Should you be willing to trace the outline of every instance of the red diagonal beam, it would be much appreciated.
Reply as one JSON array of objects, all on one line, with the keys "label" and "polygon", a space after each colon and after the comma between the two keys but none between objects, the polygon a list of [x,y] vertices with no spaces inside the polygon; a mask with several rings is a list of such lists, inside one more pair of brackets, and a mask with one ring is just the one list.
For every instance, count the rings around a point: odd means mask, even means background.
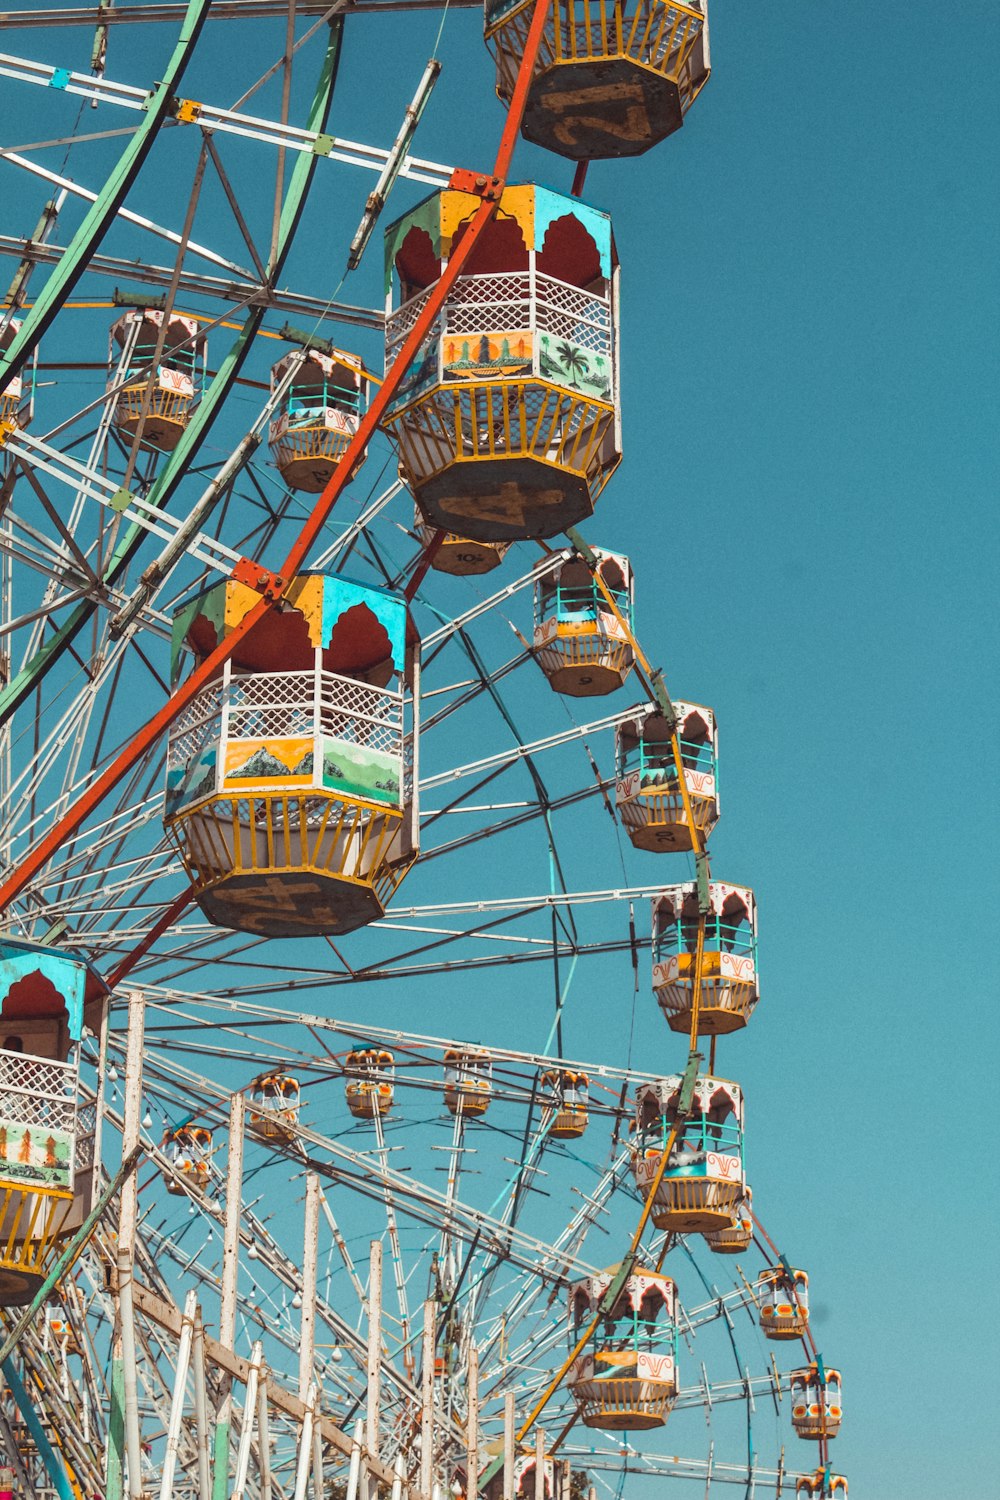
[{"label": "red diagonal beam", "polygon": [[447,534],[444,530],[437,530],[432,535],[426,545],[414,571],[404,590],[404,596],[408,605],[412,602],[426,574],[443,543]]},{"label": "red diagonal beam", "polygon": [[158,920],[137,945],[118,962],[106,977],[105,982],[110,990],[114,990],[119,983],[133,970],[154,944],[168,929],[194,899],[194,891],[188,887],[178,895],[165,909]]},{"label": "red diagonal beam", "polygon": [[129,744],[21,862],[0,888],[0,910],[5,910],[157,740],[204,686],[214,678],[239,643],[277,603],[292,576],[300,568],[362,457],[366,447],[483,230],[495,214],[522,121],[533,67],[552,0],[536,0],[531,26],[501,138],[492,178],[459,170],[452,178],[454,188],[479,194],[481,200],[469,226],[370,405],[331,480],[320,495],[280,570],[276,575],[246,559],[236,565],[232,574],[260,591],[261,598],[210,654],[172,694]]}]

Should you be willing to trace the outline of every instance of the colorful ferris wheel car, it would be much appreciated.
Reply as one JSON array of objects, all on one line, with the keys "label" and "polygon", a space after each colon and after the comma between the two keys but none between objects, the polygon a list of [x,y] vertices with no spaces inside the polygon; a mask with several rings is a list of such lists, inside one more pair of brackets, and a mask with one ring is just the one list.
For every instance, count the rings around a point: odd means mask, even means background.
[{"label": "colorful ferris wheel car", "polygon": [[585,1133],[589,1120],[589,1078],[585,1072],[565,1069],[549,1069],[542,1074],[540,1082],[547,1109],[553,1113],[547,1135],[556,1140],[579,1139]]},{"label": "colorful ferris wheel car", "polygon": [[195,319],[174,313],[168,315],[155,307],[134,308],[116,321],[109,332],[108,391],[114,392],[113,425],[124,438],[131,441],[138,435],[142,449],[169,452],[177,447],[204,389],[207,363],[207,342]]},{"label": "colorful ferris wheel car", "polygon": [[572,697],[604,696],[622,686],[634,663],[634,653],[629,633],[633,622],[634,589],[630,564],[625,556],[594,550],[598,558],[597,571],[614,601],[614,608],[584,559],[572,554],[536,582],[533,652],[553,690]]},{"label": "colorful ferris wheel car", "polygon": [[846,1479],[842,1476],[831,1473],[828,1468],[817,1469],[812,1476],[800,1476],[796,1481],[795,1500],[848,1500],[848,1484]]},{"label": "colorful ferris wheel car", "polygon": [[713,1253],[729,1255],[741,1253],[748,1249],[753,1240],[752,1189],[746,1185],[743,1195],[735,1209],[733,1223],[728,1227],[706,1233],[704,1237],[707,1245]]},{"label": "colorful ferris wheel car", "polygon": [[167,1192],[176,1196],[186,1196],[186,1187],[203,1194],[208,1190],[211,1176],[212,1130],[202,1126],[184,1125],[168,1131],[163,1142],[162,1148],[170,1165],[162,1173]]},{"label": "colorful ferris wheel car", "polygon": [[0,939],[0,1307],[18,1307],[31,1301],[45,1280],[64,1238],[79,1228],[90,1209],[94,1191],[96,1104],[82,1089],[80,1077],[81,1045],[85,1029],[99,1032],[106,1004],[106,987],[85,961],[67,950],[6,938]]},{"label": "colorful ferris wheel car", "polygon": [[260,1075],[251,1086],[250,1095],[249,1129],[264,1140],[287,1141],[293,1138],[300,1108],[300,1086],[297,1078],[281,1070]]},{"label": "colorful ferris wheel car", "polygon": [[338,467],[359,426],[366,399],[368,383],[361,359],[340,351],[322,352],[313,348],[291,352],[273,366],[270,379],[272,393],[280,390],[284,392],[275,418],[269,429],[269,449],[284,482],[292,489],[308,493],[320,493]]},{"label": "colorful ferris wheel car", "polygon": [[[698,1035],[727,1034],[745,1026],[759,998],[756,903],[751,889],[711,881],[709,888],[710,909],[705,916],[699,994]],[[671,1029],[685,1034],[691,1031],[699,921],[698,893],[694,881],[665,889],[652,903],[653,990]]]},{"label": "colorful ferris wheel car", "polygon": [[356,1048],[346,1058],[345,1069],[349,1077],[345,1089],[345,1097],[349,1112],[357,1119],[369,1121],[378,1116],[385,1116],[394,1104],[394,1056],[390,1050],[375,1048]]},{"label": "colorful ferris wheel car", "polygon": [[[307,936],[348,932],[377,918],[417,856],[417,787],[412,774],[419,692],[407,693],[420,674],[417,654],[406,647],[407,602],[401,595],[336,576],[303,572],[290,581],[280,610],[271,610],[240,642],[215,679],[206,684],[171,727],[167,758],[166,828],[180,854],[203,912],[217,925],[262,936]],[[205,591],[178,611],[174,620],[174,674],[183,646],[202,662],[261,597],[251,587],[231,579]]]},{"label": "colorful ferris wheel car", "polygon": [[[572,160],[582,161],[633,156],[643,153],[681,127],[687,111],[707,81],[710,69],[707,5],[701,0],[551,0],[532,72],[522,127],[524,138]],[[531,0],[487,0],[485,38],[497,64],[497,91],[501,99],[510,102],[522,61],[535,8]]]},{"label": "colorful ferris wheel car", "polygon": [[[650,705],[637,709],[634,716],[620,724],[617,731],[616,809],[633,846],[651,852],[685,852],[703,846],[718,821],[720,809],[718,787],[718,733],[713,711],[700,705],[676,702],[677,723],[674,729],[663,714]],[[683,771],[686,806],[677,769],[672,740],[676,733]]]},{"label": "colorful ferris wheel car", "polygon": [[[431,569],[456,576],[480,576],[498,568],[512,545],[508,542],[477,540],[446,531],[431,560]],[[431,544],[437,529],[427,524],[418,506],[415,512],[414,530],[425,548]]]},{"label": "colorful ferris wheel car", "polygon": [[704,1233],[734,1227],[737,1207],[745,1193],[743,1099],[741,1087],[732,1081],[703,1075],[695,1082],[690,1113],[678,1119],[682,1078],[677,1074],[638,1087],[631,1167],[638,1191],[647,1199],[652,1191],[662,1158],[676,1127],[675,1138],[653,1199],[652,1218],[656,1227],[682,1233]]},{"label": "colorful ferris wheel car", "polygon": [[766,1338],[779,1341],[801,1338],[806,1331],[809,1318],[809,1278],[804,1270],[779,1266],[763,1271],[757,1281],[757,1295],[760,1312],[760,1326]]},{"label": "colorful ferris wheel car", "polygon": [[[387,409],[382,425],[398,446],[401,470],[428,525],[465,538],[494,542],[553,536],[587,517],[621,457],[617,336],[617,259],[609,217],[576,200],[530,184],[504,188],[496,217],[484,229]],[[449,189],[428,198],[386,230],[386,364],[389,369],[419,319],[425,302],[480,206],[478,195]]]},{"label": "colorful ferris wheel car", "polygon": [[445,1078],[445,1104],[451,1114],[478,1117],[486,1113],[492,1098],[492,1063],[488,1053],[482,1049],[469,1046],[445,1050],[444,1056]]},{"label": "colorful ferris wheel car", "polygon": [[815,1359],[806,1367],[790,1371],[789,1379],[792,1407],[792,1424],[797,1435],[803,1439],[818,1440],[833,1438],[839,1431],[842,1420],[842,1382],[839,1370],[825,1367]]},{"label": "colorful ferris wheel car", "polygon": [[[576,1359],[569,1376],[570,1389],[579,1404],[582,1420],[589,1427],[611,1430],[645,1430],[664,1425],[678,1393],[677,1356],[676,1289],[672,1279],[653,1271],[636,1268],[626,1281],[612,1307],[594,1326],[585,1351]],[[615,1267],[576,1283],[570,1291],[570,1337],[573,1348],[601,1305],[619,1269]]]}]

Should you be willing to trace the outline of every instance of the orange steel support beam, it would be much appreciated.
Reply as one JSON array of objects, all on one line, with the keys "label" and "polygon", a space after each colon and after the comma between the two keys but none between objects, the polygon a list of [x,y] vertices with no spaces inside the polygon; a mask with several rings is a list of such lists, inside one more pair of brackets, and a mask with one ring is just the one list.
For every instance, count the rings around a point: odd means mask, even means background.
[{"label": "orange steel support beam", "polygon": [[105,979],[108,988],[113,991],[141,960],[155,943],[194,899],[192,889],[186,889],[167,906],[158,920],[141,941],[115,965]]},{"label": "orange steel support beam", "polygon": [[530,79],[551,0],[537,0],[529,35],[491,176],[458,170],[453,176],[454,187],[479,195],[481,200],[460,243],[441,276],[375,396],[335,472],[303,526],[281,569],[276,574],[246,559],[236,565],[233,573],[260,590],[261,598],[187,680],[178,687],[130,743],[21,862],[0,888],[0,912],[9,906],[116,785],[127,774],[204,686],[213,679],[239,643],[273,608],[312,547],[359,462],[366,447],[483,230],[495,214],[522,121]]},{"label": "orange steel support beam", "polygon": [[[774,1256],[776,1266],[782,1268],[786,1263],[784,1257],[768,1234],[761,1222],[752,1210],[748,1210],[752,1222],[763,1238]],[[802,1336],[806,1348],[813,1358],[817,1357],[818,1352],[809,1322]],[[799,1299],[793,1283],[789,1286],[793,1301],[798,1307]]]},{"label": "orange steel support beam", "polygon": [[412,602],[426,574],[445,539],[447,533],[442,530],[436,530],[425,547],[422,555],[404,591],[404,596],[408,604]]},{"label": "orange steel support beam", "polygon": [[[551,1379],[517,1433],[518,1443],[523,1440],[583,1350],[602,1316],[601,1305],[589,1321],[574,1347],[557,1372]],[[679,1117],[671,1130],[663,1151],[637,1226],[633,1234],[626,1260],[634,1260],[646,1226],[653,1209],[655,1197],[663,1180],[669,1159],[685,1121]]]},{"label": "orange steel support beam", "polygon": [[[809,1322],[807,1321],[802,1337],[804,1347],[811,1360],[819,1362],[819,1351]],[[774,1255],[777,1265],[781,1266],[784,1259],[759,1220],[750,1210],[750,1219],[763,1238]],[[826,1467],[829,1462],[829,1439],[824,1431],[819,1444],[820,1467]],[[793,1282],[788,1286],[793,1301],[798,1307],[799,1299]],[[825,1391],[824,1393],[824,1423],[825,1421]]]}]

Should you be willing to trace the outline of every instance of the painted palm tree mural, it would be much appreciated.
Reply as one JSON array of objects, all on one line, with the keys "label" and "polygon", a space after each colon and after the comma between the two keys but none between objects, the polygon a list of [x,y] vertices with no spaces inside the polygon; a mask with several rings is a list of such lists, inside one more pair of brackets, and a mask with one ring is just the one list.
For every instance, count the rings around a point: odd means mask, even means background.
[{"label": "painted palm tree mural", "polygon": [[566,387],[576,389],[598,399],[611,400],[610,373],[606,357],[592,355],[578,345],[567,340],[553,341],[547,333],[540,337],[540,374]]}]

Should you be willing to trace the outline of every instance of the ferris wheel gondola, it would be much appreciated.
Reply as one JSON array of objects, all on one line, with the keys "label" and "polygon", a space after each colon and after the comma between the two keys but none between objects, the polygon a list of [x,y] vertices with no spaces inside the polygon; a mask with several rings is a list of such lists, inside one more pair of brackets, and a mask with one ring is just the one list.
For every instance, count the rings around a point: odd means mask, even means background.
[{"label": "ferris wheel gondola", "polygon": [[[570,13],[529,4],[489,10],[486,28],[510,115],[493,174],[443,168],[410,151],[429,88],[422,80],[392,149],[361,147],[326,130],[344,19],[312,32],[289,14],[280,99],[268,118],[264,45],[255,15],[219,72],[234,109],[180,93],[187,64],[205,60],[205,0],[189,0],[178,44],[153,89],[104,77],[109,26],[135,40],[146,17],[97,9],[94,71],[24,63],[4,80],[44,85],[46,111],[93,102],[138,124],[50,279],[0,332],[7,384],[0,413],[7,580],[0,597],[21,668],[0,686],[0,725],[27,708],[35,735],[9,738],[0,761],[7,909],[39,971],[80,951],[119,981],[110,1023],[97,1007],[50,1038],[73,1119],[74,1186],[44,1191],[8,1165],[7,1198],[42,1203],[0,1249],[0,1301],[33,1296],[92,1199],[76,1187],[143,1144],[157,1171],[117,1190],[124,1244],[101,1222],[55,1287],[59,1316],[25,1332],[16,1356],[45,1419],[18,1452],[22,1488],[61,1463],[79,1493],[102,1493],[108,1472],[170,1495],[172,1483],[263,1497],[271,1461],[281,1494],[334,1483],[399,1495],[509,1493],[575,1500],[568,1433],[588,1429],[581,1469],[623,1478],[622,1434],[644,1432],[649,1471],[712,1482],[715,1458],[672,1459],[687,1417],[790,1388],[810,1396],[823,1365],[751,1373],[734,1343],[739,1381],[709,1375],[715,1332],[754,1300],[742,1273],[704,1308],[683,1302],[677,1237],[692,1254],[756,1251],[744,1162],[742,1089],[714,1072],[715,1038],[744,1028],[758,997],[753,893],[711,880],[705,843],[719,815],[715,713],[671,699],[637,638],[630,561],[571,534],[569,552],[536,547],[590,517],[621,458],[618,259],[609,215],[571,194],[511,180],[516,130],[578,160],[640,152],[678,127],[708,76],[707,17],[699,4]],[[578,959],[640,951],[625,909],[654,902],[653,983],[678,1071],[658,1077],[608,1061],[611,1041],[596,1026],[583,1059],[564,1056],[562,1021]],[[317,167],[379,172],[353,243],[362,249],[391,192],[385,308],[336,302],[328,273],[292,288],[284,272]],[[779,1261],[757,1279],[765,1337],[809,1340],[804,1284]],[[502,1046],[490,974],[534,974],[555,971],[554,1019],[525,982],[503,992],[543,1033],[536,1052]],[[619,886],[624,843],[597,798],[639,852],[692,853],[696,880]],[[457,975],[464,988],[450,1037],[418,1033],[419,999]],[[744,1487],[794,1478],[760,1460],[749,1441],[731,1468]],[[123,1381],[142,1369],[144,1396],[111,1411],[101,1360]],[[647,701],[583,720],[587,698],[614,695],[628,679]],[[5,1042],[0,1061],[24,1112],[26,1062]],[[37,391],[29,366],[42,332],[58,379]],[[101,277],[126,264],[141,293],[100,297]],[[794,1481],[803,1494],[847,1493],[828,1467]],[[681,1337],[705,1352],[702,1383],[684,1385]],[[174,267],[134,253],[131,235],[169,241]],[[530,641],[504,611],[514,595],[537,610]],[[214,1396],[216,1474],[206,1479],[205,1401]],[[387,1026],[380,1007],[397,986],[415,1010]],[[211,170],[212,235],[196,227],[197,198]],[[260,193],[261,152],[280,153],[275,192]],[[99,351],[110,320],[110,359],[79,360],[74,329]],[[559,100],[567,79],[587,100],[588,124]],[[313,103],[300,108],[299,68],[315,57]],[[143,1014],[144,1047],[124,1045],[125,982],[132,1028]],[[349,324],[353,355],[323,337],[334,319]],[[125,201],[141,178],[157,219]],[[820,1424],[820,1462],[835,1422],[832,1396]],[[604,1272],[606,1234],[629,1256]],[[100,1104],[101,1153],[82,1128]],[[570,1357],[557,1307],[571,1293]],[[504,565],[494,596],[475,580]],[[278,315],[313,322],[301,338]],[[712,1036],[708,1074],[694,1049]],[[93,144],[118,152],[113,129]]]}]

